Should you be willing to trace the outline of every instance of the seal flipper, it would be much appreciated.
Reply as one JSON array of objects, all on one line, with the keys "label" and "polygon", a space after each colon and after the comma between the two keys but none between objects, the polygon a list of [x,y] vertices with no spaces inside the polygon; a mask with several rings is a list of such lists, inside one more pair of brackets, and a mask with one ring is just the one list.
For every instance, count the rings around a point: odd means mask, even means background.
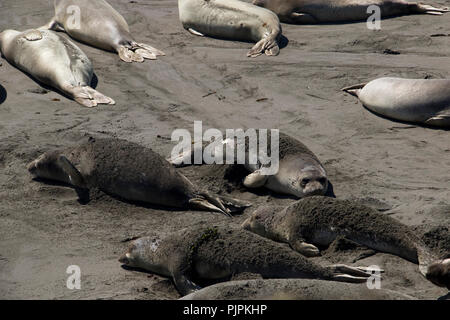
[{"label": "seal flipper", "polygon": [[302,24],[313,24],[317,23],[317,21],[312,15],[305,13],[293,12],[290,17],[290,21],[293,23]]},{"label": "seal flipper", "polygon": [[130,45],[121,45],[116,49],[118,53],[120,58],[124,61],[129,63],[134,62],[144,62],[145,59],[156,60],[158,56],[164,56],[165,53],[149,45],[141,43],[132,42]]},{"label": "seal flipper", "polygon": [[45,25],[39,28],[40,29],[44,29],[56,31],[60,31],[65,32],[65,30],[63,26],[58,22],[57,21],[55,16],[54,18]]},{"label": "seal flipper", "polygon": [[252,173],[246,176],[243,183],[245,187],[250,188],[258,188],[263,187],[266,183],[268,179],[269,176],[265,175],[261,175],[259,170],[257,170]]},{"label": "seal flipper", "polygon": [[197,31],[191,28],[186,29],[192,34],[198,36],[204,37],[204,34]]},{"label": "seal flipper", "polygon": [[247,53],[247,57],[257,57],[263,54],[264,53],[269,56],[275,56],[279,54],[279,47],[276,39],[272,37],[264,37],[264,38],[257,42],[249,52]]},{"label": "seal flipper", "polygon": [[301,239],[297,239],[297,240],[291,243],[290,244],[290,245],[294,250],[307,257],[315,257],[320,256],[320,250],[315,246],[306,242]]},{"label": "seal flipper", "polygon": [[66,86],[63,90],[72,96],[75,101],[84,106],[90,108],[97,106],[99,104],[107,104],[114,105],[115,101],[92,88],[88,86]]},{"label": "seal flipper", "polygon": [[425,124],[440,127],[450,127],[450,110],[447,110],[425,121]]},{"label": "seal flipper", "polygon": [[411,4],[412,7],[414,12],[419,13],[435,15],[442,15],[447,12],[450,12],[450,10],[447,8],[437,8],[430,5],[422,4],[418,3],[420,4]]},{"label": "seal flipper", "polygon": [[341,90],[346,92],[358,98],[361,91],[367,84],[368,83],[362,83],[360,84],[359,84],[343,88]]},{"label": "seal flipper", "polygon": [[251,206],[251,204],[234,198],[216,195],[211,194],[206,191],[199,192],[197,197],[189,200],[189,205],[194,208],[204,210],[209,210],[222,213],[229,217],[232,217],[231,213],[240,212],[246,208]]},{"label": "seal flipper", "polygon": [[80,199],[84,201],[88,200],[89,196],[89,191],[87,185],[83,176],[73,164],[64,156],[60,155],[57,160],[59,165],[67,175],[69,178],[70,183],[74,186],[77,193]]},{"label": "seal flipper", "polygon": [[183,296],[184,296],[199,290],[202,289],[202,288],[191,281],[186,275],[181,272],[175,272],[173,273],[172,274],[172,278],[175,286],[179,293]]}]

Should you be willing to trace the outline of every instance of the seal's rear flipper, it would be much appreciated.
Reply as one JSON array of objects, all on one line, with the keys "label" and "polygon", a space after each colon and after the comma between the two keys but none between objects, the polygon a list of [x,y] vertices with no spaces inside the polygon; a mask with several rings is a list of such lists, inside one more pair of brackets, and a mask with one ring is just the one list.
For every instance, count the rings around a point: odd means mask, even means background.
[{"label": "seal's rear flipper", "polygon": [[359,84],[343,88],[341,90],[346,92],[356,97],[358,97],[361,91],[367,84],[368,83],[363,83]]},{"label": "seal's rear flipper", "polygon": [[172,276],[175,286],[180,294],[183,296],[187,295],[201,289],[201,288],[190,280],[183,274],[178,273],[174,273]]},{"label": "seal's rear flipper", "polygon": [[269,56],[275,56],[279,54],[279,47],[277,42],[276,39],[270,38],[271,37],[267,37],[262,39],[254,45],[254,47],[247,53],[247,57],[257,57],[264,53]]},{"label": "seal's rear flipper", "polygon": [[425,122],[425,124],[438,127],[450,127],[450,110],[448,110],[433,117],[429,119]]},{"label": "seal's rear flipper", "polygon": [[231,213],[234,213],[242,211],[246,208],[251,206],[251,203],[228,197],[210,194],[209,192],[203,191],[198,194],[198,197],[189,200],[189,205],[194,208],[204,210],[208,210],[222,213],[229,217],[232,217]]},{"label": "seal's rear flipper", "polygon": [[64,156],[60,155],[57,160],[59,165],[69,178],[70,183],[74,186],[77,193],[81,201],[87,201],[89,198],[89,190],[85,181],[82,175],[74,165]]},{"label": "seal's rear flipper", "polygon": [[92,88],[88,86],[81,86],[77,87],[69,87],[65,90],[72,96],[75,101],[84,106],[89,108],[97,106],[99,104],[107,104],[114,105],[115,101]]},{"label": "seal's rear flipper", "polygon": [[156,60],[158,56],[164,56],[165,53],[149,45],[141,43],[137,43],[133,42],[132,44],[127,46],[121,45],[117,50],[120,58],[124,61],[129,63],[134,62],[144,62],[145,59]]}]

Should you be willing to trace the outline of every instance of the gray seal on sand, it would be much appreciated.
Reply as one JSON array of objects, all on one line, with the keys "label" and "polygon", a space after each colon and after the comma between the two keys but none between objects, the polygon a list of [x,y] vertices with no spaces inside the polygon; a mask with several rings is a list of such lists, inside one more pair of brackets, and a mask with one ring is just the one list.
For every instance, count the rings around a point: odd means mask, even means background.
[{"label": "gray seal on sand", "polygon": [[435,255],[412,230],[405,225],[390,217],[380,213],[371,208],[352,201],[319,196],[315,196],[302,199],[286,207],[267,207],[256,209],[248,219],[243,223],[242,228],[276,241],[287,243],[295,250],[307,256],[318,256],[320,252],[317,246],[328,246],[338,237],[342,237],[380,252],[389,253],[403,258],[419,265],[419,270],[427,279],[440,286],[450,287],[447,260],[439,260]]},{"label": "gray seal on sand", "polygon": [[274,56],[279,54],[279,47],[278,42],[282,32],[281,26],[278,17],[274,13],[269,10],[262,8],[237,0],[178,0],[179,13],[179,17],[183,27],[193,34],[200,36],[208,36],[233,40],[256,42],[256,44],[247,54],[248,57],[256,57],[264,53],[269,56]]},{"label": "gray seal on sand", "polygon": [[134,40],[130,32],[128,24],[122,16],[108,3],[104,0],[54,0],[55,15],[49,23],[44,27],[48,29],[65,32],[75,39],[95,47],[109,51],[117,52],[122,60],[126,62],[142,62],[146,59],[156,60],[156,56],[165,55],[163,52],[143,43],[139,43]]},{"label": "gray seal on sand", "polygon": [[380,115],[393,119],[407,122],[423,124],[436,127],[450,128],[450,80],[446,79],[408,79],[387,77],[383,77],[364,84],[360,84],[341,89],[359,98],[363,105],[368,109]]},{"label": "gray seal on sand", "polygon": [[150,236],[139,238],[131,243],[126,253],[119,258],[119,262],[128,267],[138,268],[172,278],[177,289],[181,295],[185,295],[201,288],[194,282],[205,281],[222,282],[234,275],[245,273],[259,274],[264,278],[295,278],[318,279],[358,283],[366,282],[371,275],[367,268],[342,265],[334,265],[324,267],[312,262],[300,254],[282,244],[266,239],[248,231],[227,226],[209,225],[211,226],[196,226],[180,230],[173,233],[165,234],[162,238]]},{"label": "gray seal on sand", "polygon": [[185,177],[179,173],[164,159],[158,154],[149,148],[124,140],[109,138],[91,138],[87,142],[75,147],[45,153],[29,164],[28,169],[33,176],[40,178],[54,180],[73,185],[83,201],[89,195],[89,188],[97,188],[108,194],[114,195],[123,199],[170,207],[186,209],[190,208],[218,212],[229,215],[233,212],[242,210],[251,204],[224,196],[214,195],[197,188]]},{"label": "gray seal on sand", "polygon": [[404,0],[254,0],[252,4],[266,8],[276,13],[282,22],[297,24],[308,24],[323,23],[346,22],[359,21],[368,19],[370,15],[367,11],[370,6],[375,5],[381,9],[381,17],[389,17],[412,14],[425,14],[440,15],[449,11],[448,8],[438,8],[428,5],[416,3],[411,3]]},{"label": "gray seal on sand", "polygon": [[179,300],[415,300],[415,298],[405,294],[391,290],[381,289],[373,290],[368,288],[366,284],[354,284],[322,280],[308,279],[252,279],[250,280],[243,280],[226,282],[212,285],[183,297]]},{"label": "gray seal on sand", "polygon": [[80,104],[87,107],[94,107],[98,104],[115,104],[114,100],[102,94],[90,87],[94,72],[93,67],[91,62],[81,49],[72,42],[60,35],[52,31],[46,30],[33,29],[22,32],[11,30],[6,30],[0,33],[0,50],[6,59],[13,65],[31,76],[42,83],[50,86],[56,89],[70,97]]},{"label": "gray seal on sand", "polygon": [[[244,186],[248,188],[259,188],[263,187],[280,194],[292,195],[298,198],[314,195],[324,195],[328,189],[329,183],[325,169],[315,154],[305,145],[301,142],[286,134],[279,132],[279,168],[277,173],[272,175],[265,175],[261,174],[261,164],[249,164],[249,151],[250,149],[248,139],[245,140],[245,162],[244,166],[250,173],[243,181]],[[193,163],[195,151],[195,149],[178,155],[167,160],[175,166],[182,166],[188,163]],[[238,150],[240,146],[239,139],[226,140],[224,137],[223,142],[224,146],[230,143],[234,143],[234,150]],[[267,150],[271,150],[272,138],[272,133],[268,130],[267,146]],[[202,153],[206,146],[205,143],[202,147]]]}]

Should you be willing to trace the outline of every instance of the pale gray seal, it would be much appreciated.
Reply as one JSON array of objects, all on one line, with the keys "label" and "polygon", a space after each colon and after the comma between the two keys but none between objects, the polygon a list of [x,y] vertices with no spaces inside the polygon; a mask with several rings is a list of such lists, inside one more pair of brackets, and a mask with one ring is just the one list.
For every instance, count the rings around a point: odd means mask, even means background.
[{"label": "pale gray seal", "polygon": [[438,260],[435,255],[411,229],[394,219],[378,212],[376,210],[349,200],[340,200],[328,197],[314,196],[302,199],[284,208],[280,207],[266,207],[257,209],[243,224],[243,228],[276,241],[287,243],[295,250],[307,256],[319,256],[319,249],[315,246],[329,246],[338,236],[344,237],[357,243],[381,252],[389,253],[403,258],[419,265],[420,272],[439,286],[450,286],[447,260]]},{"label": "pale gray seal", "polygon": [[122,60],[126,62],[142,62],[146,59],[155,60],[157,56],[165,54],[161,51],[156,49],[146,44],[136,42],[131,35],[128,24],[122,16],[108,3],[104,0],[54,0],[55,15],[45,28],[55,30],[64,31],[75,39],[95,47],[109,51],[117,52]]},{"label": "pale gray seal", "polygon": [[244,273],[258,274],[265,278],[299,278],[320,279],[347,282],[366,282],[371,275],[364,267],[351,267],[343,265],[336,265],[323,267],[310,261],[302,255],[279,243],[266,239],[248,231],[227,226],[191,227],[159,237],[143,237],[132,242],[127,252],[119,258],[120,262],[129,267],[133,267],[142,269],[172,278],[177,289],[183,296],[201,288],[193,281],[223,281],[233,275]]},{"label": "pale gray seal", "polygon": [[247,54],[248,57],[256,57],[264,53],[269,56],[279,55],[279,47],[278,42],[282,32],[280,23],[278,17],[271,11],[237,0],[178,0],[179,12],[179,17],[183,27],[193,34],[200,36],[208,36],[235,40],[256,42],[256,44]]},{"label": "pale gray seal", "polygon": [[230,216],[230,210],[239,211],[250,205],[235,199],[210,194],[195,187],[187,178],[180,174],[160,156],[149,148],[124,140],[108,138],[90,138],[88,142],[75,147],[45,153],[28,165],[29,172],[36,177],[54,180],[70,184],[76,187],[81,197],[85,197],[89,189],[95,187],[109,194],[115,195],[127,200],[144,202],[152,204],[178,208],[189,208],[220,212]]},{"label": "pale gray seal", "polygon": [[340,283],[332,281],[309,279],[253,279],[249,280],[232,281],[212,285],[192,293],[181,298],[180,300],[416,300],[414,297],[391,290],[381,289],[371,290],[364,284],[358,284]]},{"label": "pale gray seal", "polygon": [[375,5],[381,8],[381,17],[389,17],[401,15],[416,14],[426,14],[441,15],[449,10],[446,8],[436,8],[429,5],[414,3],[409,3],[403,0],[254,0],[253,4],[266,8],[276,13],[282,22],[301,24],[330,23],[337,22],[347,22],[364,20],[368,19],[370,15],[367,11],[370,6]]},{"label": "pale gray seal", "polygon": [[[314,195],[324,195],[327,191],[329,183],[325,169],[317,157],[306,145],[290,136],[279,132],[279,169],[277,173],[273,175],[265,175],[261,174],[261,164],[249,164],[249,143],[247,138],[245,141],[245,168],[251,172],[244,180],[243,183],[247,188],[257,188],[264,187],[277,193],[292,195],[298,198]],[[181,166],[188,162],[193,164],[195,149],[178,156],[167,160],[176,166]],[[234,149],[238,150],[238,139],[235,139],[231,142],[223,137],[224,146],[230,143],[234,143]],[[270,131],[268,131],[267,146],[267,150],[271,150],[272,137]],[[202,151],[206,147],[206,143],[203,144]]]},{"label": "pale gray seal", "polygon": [[361,84],[345,88],[343,90],[359,98],[363,105],[370,110],[378,114],[397,120],[428,125],[432,126],[450,128],[450,80],[446,79],[408,79],[385,77],[371,81],[366,84]]},{"label": "pale gray seal", "polygon": [[91,62],[81,49],[72,42],[60,35],[52,31],[35,29],[22,32],[11,30],[6,30],[0,34],[0,50],[7,60],[13,65],[30,75],[37,80],[58,90],[70,97],[82,105],[88,107],[93,107],[99,104],[115,104],[114,100],[102,94],[90,87],[93,76],[93,67]]}]

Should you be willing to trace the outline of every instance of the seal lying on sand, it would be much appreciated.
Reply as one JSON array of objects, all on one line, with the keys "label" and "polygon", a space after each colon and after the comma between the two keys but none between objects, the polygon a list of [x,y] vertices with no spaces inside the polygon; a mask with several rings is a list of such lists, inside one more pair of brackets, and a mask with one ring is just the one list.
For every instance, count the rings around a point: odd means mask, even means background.
[{"label": "seal lying on sand", "polygon": [[[246,164],[244,165],[247,170],[251,172],[244,180],[244,186],[251,188],[257,188],[264,187],[278,193],[292,195],[300,198],[312,195],[324,195],[327,191],[329,182],[328,181],[325,169],[313,152],[306,147],[303,143],[283,133],[279,133],[279,169],[277,173],[273,175],[265,175],[261,174],[261,165],[249,164],[249,143],[247,138],[245,141],[245,158]],[[193,163],[195,150],[180,155],[179,157],[173,157],[167,160],[176,166],[181,166],[187,163]],[[239,150],[238,139],[231,140],[223,139],[224,145],[234,142],[234,150]],[[267,150],[271,150],[271,133],[269,130],[267,142],[268,143]],[[205,147],[203,144],[202,151]]]},{"label": "seal lying on sand", "polygon": [[391,78],[387,77],[377,79],[365,84],[361,84],[345,88],[343,90],[359,98],[364,106],[376,113],[394,119],[402,121],[425,124],[432,126],[450,128],[450,80],[446,79],[411,79]]},{"label": "seal lying on sand", "polygon": [[73,99],[82,105],[88,107],[93,107],[99,104],[115,104],[114,100],[102,94],[90,87],[93,75],[93,67],[91,62],[81,49],[72,42],[52,31],[35,29],[22,32],[11,30],[6,30],[0,34],[0,50],[5,57],[10,63],[33,77],[44,84],[48,85],[60,91]]},{"label": "seal lying on sand", "polygon": [[55,0],[55,17],[44,27],[53,30],[64,31],[75,39],[104,50],[117,52],[122,60],[126,62],[143,62],[145,58],[154,60],[158,55],[165,55],[162,51],[156,49],[146,44],[136,42],[131,35],[126,21],[113,7],[103,0]]},{"label": "seal lying on sand", "polygon": [[195,35],[216,37],[234,40],[256,42],[256,44],[247,54],[248,57],[256,57],[264,53],[269,56],[279,55],[279,50],[278,41],[281,34],[281,26],[278,17],[271,11],[237,0],[179,0],[178,4],[179,8],[179,16],[184,28]]},{"label": "seal lying on sand", "polygon": [[367,288],[366,284],[356,284],[340,283],[331,281],[308,279],[260,279],[256,280],[247,280],[233,281],[212,285],[183,297],[179,300],[286,300],[416,300],[413,297],[394,291],[383,289],[372,290]]},{"label": "seal lying on sand", "polygon": [[270,10],[277,14],[279,18],[282,22],[298,24],[308,24],[323,23],[344,22],[359,21],[368,19],[371,14],[367,12],[370,5],[377,5],[381,10],[381,17],[388,17],[412,14],[426,14],[441,15],[449,10],[446,8],[436,8],[429,5],[414,3],[409,3],[403,0],[254,0],[253,4]]},{"label": "seal lying on sand", "polygon": [[364,268],[341,265],[327,267],[323,267],[312,262],[298,253],[283,245],[261,237],[253,233],[240,229],[236,229],[226,226],[213,226],[209,227],[191,227],[164,236],[164,238],[144,237],[133,241],[128,250],[118,261],[129,267],[139,268],[172,278],[180,294],[185,295],[200,288],[192,281],[199,280],[208,280],[223,281],[233,275],[244,273],[260,274],[263,278],[302,278],[319,279],[348,282],[366,282],[371,275]]},{"label": "seal lying on sand", "polygon": [[115,195],[127,200],[145,202],[158,205],[180,208],[191,208],[219,212],[229,215],[231,209],[237,211],[249,206],[249,204],[234,199],[211,194],[206,191],[200,191],[185,177],[179,173],[159,155],[150,149],[128,141],[108,138],[104,139],[90,138],[88,142],[65,150],[48,152],[38,158],[28,165],[29,172],[35,176],[41,178],[55,180],[75,186],[80,195],[86,195],[88,188],[95,187],[109,194]]},{"label": "seal lying on sand", "polygon": [[396,255],[419,265],[420,272],[439,286],[450,286],[448,268],[445,268],[445,260],[439,261],[437,259],[411,229],[390,217],[379,213],[374,209],[346,200],[339,200],[327,197],[315,196],[300,200],[284,208],[278,207],[268,207],[257,209],[243,224],[243,228],[273,240],[288,243],[295,250],[307,256],[319,256],[319,250],[316,246],[328,246],[339,236],[343,236],[348,239],[375,250]]}]

